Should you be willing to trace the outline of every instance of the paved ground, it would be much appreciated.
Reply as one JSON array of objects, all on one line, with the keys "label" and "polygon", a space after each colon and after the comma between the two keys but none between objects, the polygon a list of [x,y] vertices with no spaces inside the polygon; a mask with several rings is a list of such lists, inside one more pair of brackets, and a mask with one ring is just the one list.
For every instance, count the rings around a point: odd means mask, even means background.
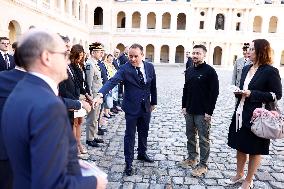
[{"label": "paved ground", "polygon": [[[123,176],[124,165],[123,146],[123,140],[125,124],[123,113],[109,121],[109,132],[103,137],[106,142],[101,148],[89,148],[89,156],[85,158],[91,161],[97,159],[96,164],[107,173],[109,182],[108,189],[180,189],[208,189],[237,188],[241,185],[227,186],[223,180],[235,174],[236,167],[235,150],[230,149],[227,145],[227,137],[228,129],[233,111],[235,102],[232,94],[228,89],[231,79],[231,72],[227,70],[217,69],[220,83],[220,93],[213,117],[211,131],[211,152],[209,160],[209,169],[208,173],[205,177],[195,178],[190,175],[191,169],[185,169],[177,167],[177,163],[187,157],[186,147],[185,124],[184,118],[181,114],[181,101],[183,82],[184,78],[182,74],[183,69],[176,67],[157,67],[158,105],[157,110],[153,113],[150,127],[148,145],[148,153],[154,157],[156,163],[150,164],[135,160],[133,163],[135,170],[135,175],[128,177]],[[284,188],[284,140],[272,141],[270,156],[264,156],[262,164],[255,178],[255,188],[269,189],[272,188]],[[281,109],[284,109],[283,101],[280,101]]]}]

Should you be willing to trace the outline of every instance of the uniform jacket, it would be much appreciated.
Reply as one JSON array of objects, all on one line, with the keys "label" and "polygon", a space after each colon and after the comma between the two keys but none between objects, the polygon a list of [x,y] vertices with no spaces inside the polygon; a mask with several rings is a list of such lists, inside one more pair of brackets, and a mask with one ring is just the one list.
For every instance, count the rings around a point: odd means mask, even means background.
[{"label": "uniform jacket", "polygon": [[245,66],[251,64],[251,61],[249,60],[246,61],[244,57],[243,58],[237,59],[234,65],[234,68],[232,78],[232,85],[234,85],[238,87],[240,87],[240,82],[242,71],[244,67]]},{"label": "uniform jacket", "polygon": [[93,58],[89,58],[86,63],[86,74],[87,82],[89,87],[90,93],[92,96],[96,96],[97,93],[102,86],[102,80],[100,67],[98,66],[98,62],[94,59]]}]

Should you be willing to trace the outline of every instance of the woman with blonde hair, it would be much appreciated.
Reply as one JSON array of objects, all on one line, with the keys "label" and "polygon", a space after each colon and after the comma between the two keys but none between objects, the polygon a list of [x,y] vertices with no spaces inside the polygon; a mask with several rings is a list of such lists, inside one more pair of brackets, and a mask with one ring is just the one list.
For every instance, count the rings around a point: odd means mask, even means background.
[{"label": "woman with blonde hair", "polygon": [[[243,92],[235,94],[238,100],[229,130],[228,139],[228,145],[237,151],[237,166],[236,175],[226,181],[228,184],[243,183],[239,189],[246,189],[253,188],[253,178],[261,163],[261,155],[269,155],[269,150],[270,140],[258,137],[251,130],[251,119],[254,109],[262,107],[262,104],[266,104],[266,109],[270,110],[272,109],[268,106],[269,102],[273,102],[274,100],[271,92],[275,94],[278,101],[282,96],[282,89],[281,80],[278,69],[272,66],[271,49],[269,42],[264,39],[256,39],[250,44],[249,53],[249,57],[253,64],[244,67],[240,82],[240,88]],[[248,158],[248,171],[246,176],[244,172],[244,168]]]}]

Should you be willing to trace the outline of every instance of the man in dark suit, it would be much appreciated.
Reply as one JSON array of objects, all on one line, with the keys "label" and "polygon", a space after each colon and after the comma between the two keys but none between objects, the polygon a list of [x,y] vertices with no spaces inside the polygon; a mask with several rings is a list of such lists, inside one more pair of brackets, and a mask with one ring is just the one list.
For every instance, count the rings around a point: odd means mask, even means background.
[{"label": "man in dark suit", "polygon": [[[16,59],[15,62],[16,66],[14,69],[10,70],[2,71],[0,74],[0,120],[1,122],[2,113],[3,108],[7,98],[13,90],[17,83],[26,75],[26,71],[22,68],[21,69],[20,65]],[[1,123],[0,121],[0,188],[3,189],[11,189],[12,187],[12,172],[5,146],[3,140]],[[82,105],[85,109],[90,108],[90,107],[87,102],[74,100],[65,98],[62,98],[63,101],[68,110],[70,109],[79,110]]]},{"label": "man in dark suit", "polygon": [[0,56],[1,54],[0,59],[0,71],[6,70],[10,70],[14,68],[15,66],[14,60],[13,56],[9,55],[9,53],[8,52],[10,43],[9,38],[5,37],[0,37]]},{"label": "man in dark suit", "polygon": [[147,140],[151,113],[154,109],[157,103],[156,76],[155,71],[153,65],[147,62],[142,61],[143,56],[143,47],[138,44],[134,44],[130,47],[129,54],[129,62],[121,66],[117,73],[109,80],[106,83],[99,91],[98,95],[94,100],[95,106],[102,102],[103,95],[105,95],[120,82],[123,81],[125,88],[125,97],[123,101],[122,108],[125,112],[126,126],[124,141],[124,151],[126,166],[124,171],[127,176],[133,175],[132,164],[134,157],[134,151],[136,127],[138,132],[138,154],[137,159],[142,160],[148,162],[154,162],[146,153],[147,149]]},{"label": "man in dark suit", "polygon": [[116,70],[119,70],[120,62],[119,58],[120,50],[116,48],[114,51],[113,56],[114,57],[113,60],[113,64]]},{"label": "man in dark suit", "polygon": [[128,58],[129,48],[130,47],[126,46],[123,53],[120,55],[118,59],[119,59],[120,63],[120,65],[122,65],[128,62],[130,60]]},{"label": "man in dark suit", "polygon": [[95,188],[105,188],[106,181],[102,178],[93,176],[85,177],[82,176],[79,163],[77,157],[77,146],[67,116],[66,108],[60,99],[56,96],[58,83],[67,78],[67,74],[66,70],[67,62],[66,49],[63,42],[58,35],[44,31],[34,29],[28,31],[19,42],[18,48],[16,52],[16,57],[20,60],[20,63],[28,72],[23,79],[19,82],[8,98],[3,109],[2,119],[3,139],[12,168],[14,181],[13,182],[13,188]]},{"label": "man in dark suit", "polygon": [[193,66],[193,61],[191,57],[190,58],[190,53],[188,50],[186,53],[187,62],[186,63],[186,69],[188,69],[188,68]]}]

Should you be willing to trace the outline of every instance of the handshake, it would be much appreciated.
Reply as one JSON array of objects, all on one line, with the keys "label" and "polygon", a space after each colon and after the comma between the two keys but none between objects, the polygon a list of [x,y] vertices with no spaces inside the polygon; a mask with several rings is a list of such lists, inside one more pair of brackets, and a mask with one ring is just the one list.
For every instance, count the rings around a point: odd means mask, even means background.
[{"label": "handshake", "polygon": [[93,100],[92,97],[87,94],[82,98],[81,97],[80,102],[82,106],[82,108],[86,110],[88,114],[91,110],[91,109],[96,107],[103,103],[103,98],[102,94],[98,94]]}]

